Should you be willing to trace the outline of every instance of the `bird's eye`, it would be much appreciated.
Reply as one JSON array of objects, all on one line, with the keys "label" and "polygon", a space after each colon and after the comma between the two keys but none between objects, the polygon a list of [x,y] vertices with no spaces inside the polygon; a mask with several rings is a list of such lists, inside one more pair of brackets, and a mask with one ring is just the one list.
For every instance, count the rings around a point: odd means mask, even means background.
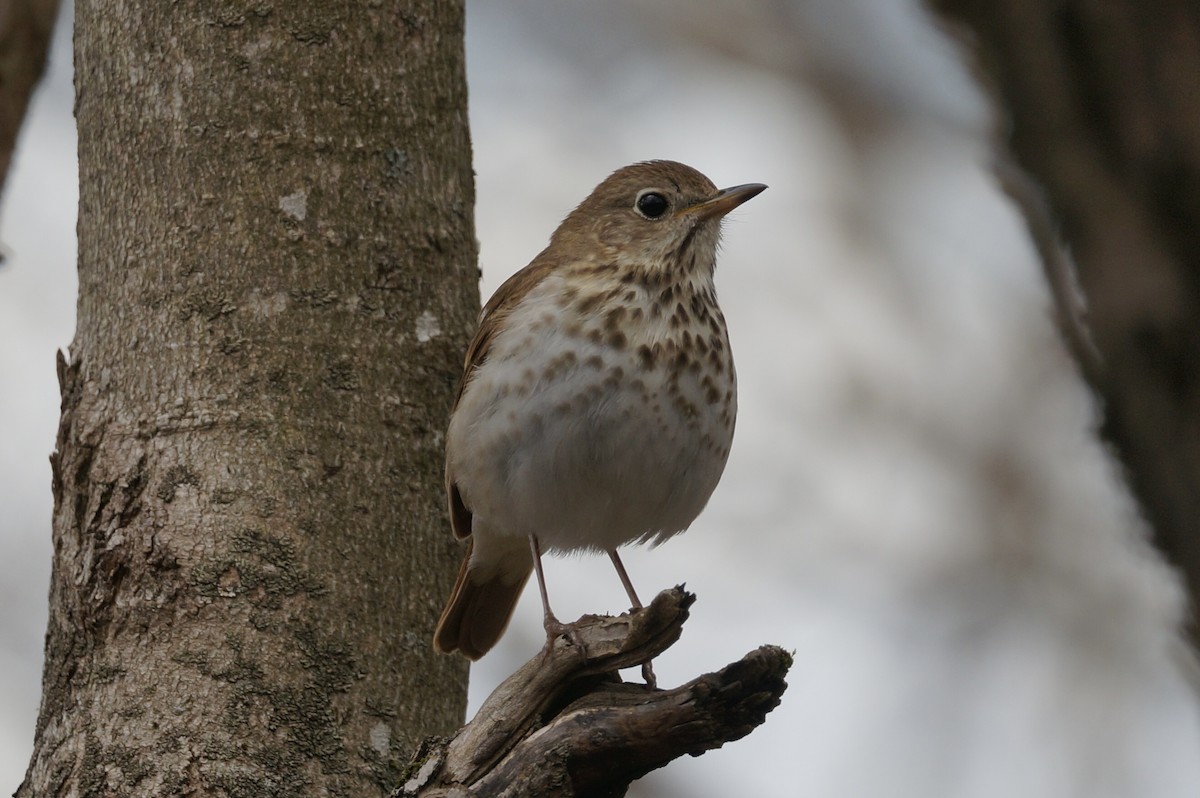
[{"label": "bird's eye", "polygon": [[644,217],[648,219],[656,219],[662,217],[667,211],[669,207],[669,201],[661,194],[654,191],[648,191],[639,195],[636,201],[635,206],[638,212]]}]

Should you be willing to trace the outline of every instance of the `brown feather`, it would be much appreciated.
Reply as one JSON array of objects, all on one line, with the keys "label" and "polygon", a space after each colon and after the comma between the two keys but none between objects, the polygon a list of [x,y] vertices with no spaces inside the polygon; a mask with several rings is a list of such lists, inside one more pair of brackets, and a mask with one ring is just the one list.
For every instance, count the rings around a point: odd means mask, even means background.
[{"label": "brown feather", "polygon": [[475,371],[486,359],[496,334],[506,326],[505,321],[522,299],[555,269],[556,261],[549,256],[549,249],[540,254],[528,265],[508,278],[493,295],[482,310],[479,325],[466,351],[463,374],[460,380],[454,403],[455,409]]},{"label": "brown feather", "polygon": [[[548,250],[542,253],[528,265],[508,278],[493,295],[481,312],[479,325],[466,351],[463,374],[460,378],[452,410],[456,409],[465,389],[476,370],[486,359],[497,332],[503,328],[506,319],[525,296],[544,279],[554,268],[554,262],[548,255]],[[455,538],[466,539],[471,535],[473,514],[464,501],[447,463],[445,478],[450,517]]]},{"label": "brown feather", "polygon": [[[505,629],[533,566],[512,585],[497,579],[481,582],[474,581],[469,568],[473,547],[470,537],[473,530],[473,514],[463,498],[447,463],[445,478],[451,526],[456,539],[467,539],[468,545],[450,598],[440,618],[434,637],[434,649],[443,653],[460,651],[472,660],[478,659],[495,644]],[[465,389],[476,370],[486,359],[497,332],[504,327],[505,320],[525,296],[553,271],[555,265],[547,250],[505,281],[483,308],[478,327],[467,349],[464,366],[454,401],[455,410]]]},{"label": "brown feather", "polygon": [[447,488],[451,522],[454,535],[459,540],[469,538],[472,533],[473,515],[470,510],[466,507],[456,483],[448,481]]},{"label": "brown feather", "polygon": [[434,636],[434,649],[442,654],[459,651],[470,659],[477,660],[495,645],[507,626],[532,569],[532,565],[511,584],[497,578],[477,582],[477,574],[473,574],[469,567],[473,547],[470,540],[450,598],[439,620]]}]

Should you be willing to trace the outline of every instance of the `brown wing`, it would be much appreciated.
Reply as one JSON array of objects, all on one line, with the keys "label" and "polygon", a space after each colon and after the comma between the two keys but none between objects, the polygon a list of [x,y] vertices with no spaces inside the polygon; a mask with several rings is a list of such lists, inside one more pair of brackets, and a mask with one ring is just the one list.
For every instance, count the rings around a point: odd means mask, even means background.
[{"label": "brown wing", "polygon": [[459,382],[454,404],[455,409],[474,372],[485,360],[496,335],[503,326],[505,321],[522,299],[553,270],[554,264],[548,255],[548,251],[544,251],[528,265],[508,278],[492,296],[482,310],[478,327],[466,351],[463,374]]},{"label": "brown wing", "polygon": [[452,530],[456,539],[469,538],[472,533],[473,514],[466,506],[457,485],[452,479],[447,468],[446,480],[448,501]]},{"label": "brown wing", "polygon": [[[465,389],[477,369],[486,359],[497,334],[520,301],[554,269],[554,262],[548,255],[548,250],[542,253],[528,265],[507,279],[489,300],[481,312],[479,325],[467,349],[463,373],[458,385],[452,413],[456,410]],[[456,539],[468,538],[472,532],[472,513],[463,500],[447,461],[445,479],[452,528]]]}]

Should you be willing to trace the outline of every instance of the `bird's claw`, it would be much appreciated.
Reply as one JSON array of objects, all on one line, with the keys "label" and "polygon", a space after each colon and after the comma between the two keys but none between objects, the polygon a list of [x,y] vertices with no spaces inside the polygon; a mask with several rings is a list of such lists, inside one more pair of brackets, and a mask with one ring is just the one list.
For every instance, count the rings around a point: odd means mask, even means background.
[{"label": "bird's claw", "polygon": [[561,622],[553,615],[547,615],[544,619],[544,626],[547,636],[547,644],[552,646],[554,639],[561,636],[566,638],[571,645],[582,649],[584,644],[575,626],[571,624],[565,624]]}]

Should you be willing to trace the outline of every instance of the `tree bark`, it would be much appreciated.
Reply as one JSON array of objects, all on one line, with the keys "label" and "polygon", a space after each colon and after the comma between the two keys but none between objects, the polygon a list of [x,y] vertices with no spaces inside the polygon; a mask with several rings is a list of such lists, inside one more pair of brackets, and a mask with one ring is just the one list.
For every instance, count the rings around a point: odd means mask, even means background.
[{"label": "tree bark", "polygon": [[76,75],[80,176],[78,329],[68,359],[60,358],[62,413],[54,465],[54,557],[42,701],[33,757],[18,796],[165,795],[287,796],[387,794],[419,739],[456,729],[466,708],[466,664],[433,654],[429,640],[460,555],[446,530],[441,496],[442,434],[478,298],[463,46],[463,7],[459,2],[209,4],[79,0],[76,9]]},{"label": "tree bark", "polygon": [[58,0],[10,0],[0,4],[0,189],[5,184],[15,145],[32,94],[43,73],[59,5]]},{"label": "tree bark", "polygon": [[[1155,542],[1184,574],[1193,601],[1200,595],[1200,7],[1187,0],[1117,0],[1110,2],[1019,0],[933,0],[936,10],[970,30],[973,48],[1005,111],[1011,149],[1019,165],[1038,181],[1075,261],[1087,308],[1086,322],[1095,351],[1078,329],[1067,331],[1087,378],[1103,402],[1102,434],[1116,447],[1153,530]],[[1075,300],[1048,235],[1039,202],[1016,191],[1049,267],[1065,325],[1075,326]],[[1191,631],[1193,641],[1200,639],[1194,614]]]}]

